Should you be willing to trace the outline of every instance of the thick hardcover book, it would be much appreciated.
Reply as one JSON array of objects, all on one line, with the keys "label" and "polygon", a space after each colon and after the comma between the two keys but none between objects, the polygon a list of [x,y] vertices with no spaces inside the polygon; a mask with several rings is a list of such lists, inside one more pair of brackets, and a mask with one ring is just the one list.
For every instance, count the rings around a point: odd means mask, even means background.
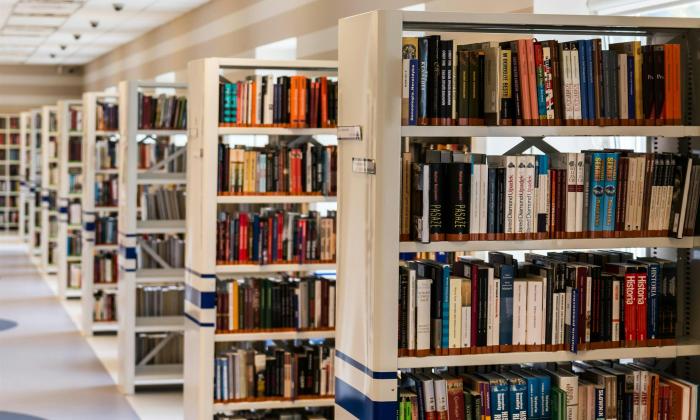
[{"label": "thick hardcover book", "polygon": [[419,75],[418,113],[418,125],[427,125],[429,121],[428,118],[428,106],[429,98],[428,94],[429,58],[429,37],[418,38],[418,53],[417,58],[420,64]]},{"label": "thick hardcover book", "polygon": [[580,40],[576,42],[578,53],[578,62],[580,81],[581,103],[581,116],[586,125],[591,118],[589,114],[588,80],[587,76],[590,64],[587,59],[586,52],[586,40]]},{"label": "thick hardcover book", "polygon": [[442,162],[442,153],[438,150],[427,150],[425,154],[425,160],[429,167],[429,226],[430,240],[435,241],[439,241],[444,240],[445,228],[444,189],[446,185],[444,182],[445,177],[444,172],[446,164]]},{"label": "thick hardcover book", "polygon": [[470,198],[470,190],[471,182],[470,178],[471,170],[471,164],[466,162],[466,155],[462,153],[459,154],[455,152],[454,159],[465,158],[460,162],[455,161],[445,164],[446,172],[446,179],[451,181],[444,186],[448,188],[445,192],[445,206],[446,222],[445,231],[447,240],[463,241],[468,239],[469,232],[470,210],[469,202]]},{"label": "thick hardcover book", "polygon": [[462,50],[458,45],[457,54],[457,97],[455,98],[457,111],[457,125],[468,125],[469,105],[469,93],[470,87],[468,50]]},{"label": "thick hardcover book", "polygon": [[513,103],[512,112],[513,118],[511,123],[514,125],[523,125],[523,105],[522,107],[523,100],[521,90],[521,81],[522,75],[520,71],[520,66],[518,48],[518,41],[515,41],[510,42],[511,56],[511,64],[512,86],[511,84]]},{"label": "thick hardcover book", "polygon": [[512,51],[510,47],[510,43],[503,43],[501,46],[499,56],[499,62],[500,98],[500,120],[502,124],[512,124],[514,117],[513,82],[514,84],[513,76]]},{"label": "thick hardcover book", "polygon": [[665,68],[664,45],[656,45],[652,46],[653,52],[654,94],[654,116],[656,124],[664,124],[664,110],[666,98],[665,91],[666,93],[665,84]]},{"label": "thick hardcover book", "polygon": [[453,40],[439,40],[439,47],[440,73],[440,109],[439,107],[440,121],[440,125],[451,125],[452,119],[452,87],[453,77],[452,73],[453,63]]},{"label": "thick hardcover book", "polygon": [[429,125],[440,125],[441,109],[441,76],[440,53],[440,35],[431,35],[426,38],[428,38],[428,78],[427,82],[428,104],[428,113]]},{"label": "thick hardcover book", "polygon": [[644,119],[650,122],[654,120],[656,115],[655,104],[655,90],[656,80],[654,60],[655,57],[652,45],[642,46],[642,53],[643,57],[642,64],[643,103]]},{"label": "thick hardcover book", "polygon": [[604,190],[605,194],[604,213],[603,225],[602,230],[605,232],[614,232],[615,228],[615,220],[616,198],[618,180],[617,177],[617,169],[619,157],[619,153],[605,153],[605,173]]}]

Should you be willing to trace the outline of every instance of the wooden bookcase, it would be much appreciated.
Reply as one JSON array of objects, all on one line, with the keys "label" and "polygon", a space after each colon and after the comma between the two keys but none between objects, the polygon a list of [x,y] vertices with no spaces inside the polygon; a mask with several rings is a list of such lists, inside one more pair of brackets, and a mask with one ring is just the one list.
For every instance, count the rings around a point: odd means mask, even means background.
[{"label": "wooden bookcase", "polygon": [[82,166],[83,182],[82,197],[83,227],[82,238],[83,242],[81,264],[83,276],[81,285],[82,329],[84,335],[91,335],[95,333],[113,333],[117,331],[118,324],[116,320],[112,321],[95,321],[94,313],[95,301],[95,293],[116,293],[118,283],[118,279],[112,283],[94,284],[94,260],[97,253],[118,253],[118,244],[100,244],[95,242],[95,221],[97,216],[110,215],[117,216],[118,206],[96,206],[95,187],[96,179],[100,177],[117,177],[117,169],[102,169],[97,167],[96,148],[97,142],[114,141],[119,141],[119,134],[117,130],[110,131],[98,130],[97,123],[97,108],[98,102],[109,102],[118,104],[118,95],[99,92],[85,92],[82,99],[82,125],[83,129],[82,152]]},{"label": "wooden bookcase", "polygon": [[41,154],[42,140],[41,126],[42,122],[42,112],[41,108],[30,110],[29,143],[29,190],[30,194],[29,205],[29,214],[28,231],[30,238],[30,248],[32,257],[39,257],[41,252],[41,232],[42,180],[41,176],[42,166]]},{"label": "wooden bookcase", "polygon": [[3,152],[4,158],[0,160],[0,181],[3,181],[4,186],[0,193],[0,197],[3,197],[4,202],[0,207],[0,233],[6,235],[15,235],[18,233],[19,219],[20,173],[20,143],[12,144],[12,139],[18,139],[20,134],[19,123],[19,115],[15,114],[1,114],[0,119],[2,122],[2,128],[0,128],[0,133],[4,138],[4,143],[0,145],[0,148]]},{"label": "wooden bookcase", "polygon": [[139,186],[163,185],[167,186],[182,185],[186,184],[186,173],[167,173],[167,168],[139,169],[139,142],[155,137],[169,137],[171,141],[177,136],[187,135],[187,130],[139,129],[140,112],[139,92],[187,95],[187,85],[182,83],[167,83],[136,81],[123,81],[119,83],[120,122],[119,162],[119,245],[120,249],[119,260],[120,275],[118,291],[119,319],[119,386],[124,393],[133,394],[137,386],[170,385],[183,384],[182,364],[147,364],[148,360],[155,356],[159,350],[155,350],[142,360],[137,360],[136,347],[136,336],[140,333],[166,333],[159,345],[164,345],[176,335],[182,335],[184,328],[184,316],[142,317],[137,316],[137,285],[157,285],[180,284],[184,282],[184,268],[177,269],[166,266],[155,269],[139,269],[138,252],[143,252],[140,238],[145,235],[185,234],[185,220],[141,220],[140,213]]},{"label": "wooden bookcase", "polygon": [[[671,150],[684,151],[700,136],[700,106],[688,93],[684,126],[562,127],[420,126],[401,126],[402,38],[404,31],[453,34],[482,33],[484,42],[493,34],[512,34],[514,40],[522,34],[573,35],[584,37],[592,35],[622,35],[642,36],[653,42],[683,41],[687,52],[685,92],[694,92],[698,85],[697,67],[700,63],[697,57],[700,21],[696,19],[677,19],[634,17],[535,15],[525,14],[482,14],[387,11],[376,11],[342,19],[339,26],[340,126],[360,126],[363,138],[359,141],[341,141],[339,148],[339,181],[338,259],[336,363],[336,418],[384,419],[397,416],[397,373],[398,369],[622,358],[677,358],[676,367],[687,374],[698,371],[698,358],[687,358],[700,355],[700,306],[690,300],[700,292],[690,268],[694,248],[700,245],[698,238],[577,239],[561,240],[438,242],[426,244],[399,241],[399,229],[402,140],[407,137],[420,141],[427,138],[460,139],[487,137],[486,142],[499,142],[502,137],[547,138],[581,136],[646,136],[651,151]],[[530,352],[418,357],[397,357],[399,256],[400,252],[565,249],[601,249],[647,247],[650,254],[678,257],[678,341],[674,346],[581,351],[576,354],[565,352]],[[369,159],[376,164],[376,173],[367,173],[361,165],[352,165],[355,158]]]},{"label": "wooden bookcase", "polygon": [[58,229],[58,213],[56,204],[58,185],[58,153],[59,143],[57,127],[57,107],[54,105],[42,107],[41,120],[41,222],[41,238],[40,243],[41,267],[45,273],[52,274],[57,273],[56,249]]},{"label": "wooden bookcase", "polygon": [[71,189],[71,175],[79,175],[82,171],[82,160],[75,159],[71,160],[69,150],[71,142],[78,141],[82,144],[82,126],[71,130],[71,118],[72,112],[82,112],[82,100],[62,100],[57,103],[58,133],[58,162],[59,178],[57,195],[58,215],[58,237],[56,251],[58,267],[59,297],[64,298],[81,298],[81,287],[70,287],[71,266],[75,265],[80,266],[82,256],[74,252],[69,254],[68,243],[69,237],[82,230],[82,223],[78,220],[70,223],[69,212],[71,204],[81,202],[82,192],[80,188]]},{"label": "wooden bookcase", "polygon": [[253,204],[309,204],[327,201],[334,202],[336,197],[267,195],[218,196],[216,182],[218,170],[217,156],[219,139],[223,136],[259,135],[268,136],[293,136],[336,135],[336,128],[220,127],[219,126],[219,71],[233,72],[242,79],[258,70],[278,73],[296,71],[303,74],[337,75],[336,61],[301,60],[293,61],[217,58],[207,58],[190,62],[188,68],[188,119],[186,271],[186,303],[184,389],[186,418],[212,418],[213,414],[245,410],[333,406],[333,397],[312,399],[247,401],[225,403],[215,403],[213,390],[215,343],[232,342],[249,342],[271,340],[300,340],[330,338],[335,337],[335,331],[301,332],[264,332],[221,334],[215,333],[215,304],[217,280],[283,272],[309,272],[335,270],[335,264],[216,265],[216,217],[222,206],[243,206]]},{"label": "wooden bookcase", "polygon": [[20,113],[20,186],[19,207],[20,211],[19,216],[19,235],[23,243],[29,244],[31,237],[29,233],[30,211],[30,202],[33,194],[30,182],[31,154],[31,113],[28,111]]}]

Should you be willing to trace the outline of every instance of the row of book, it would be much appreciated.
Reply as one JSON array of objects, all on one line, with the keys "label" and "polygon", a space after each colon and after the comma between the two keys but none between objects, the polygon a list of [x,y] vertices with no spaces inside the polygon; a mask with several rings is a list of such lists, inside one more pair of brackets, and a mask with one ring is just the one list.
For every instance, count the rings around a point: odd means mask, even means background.
[{"label": "row of book", "polygon": [[117,206],[118,200],[118,179],[115,177],[101,175],[97,174],[94,187],[95,189],[95,206],[103,206],[108,207]]},{"label": "row of book", "polygon": [[285,329],[294,330],[327,329],[335,327],[335,281],[323,278],[310,277],[300,279],[288,278],[276,279],[250,278],[240,281],[220,282],[217,287],[216,330],[221,333],[243,331]]},{"label": "row of book", "polygon": [[0,118],[0,129],[7,129],[5,128],[14,129],[19,129],[19,118],[17,117],[6,117],[4,118]]},{"label": "row of book", "polygon": [[75,137],[69,137],[68,142],[68,162],[82,162],[82,138],[73,136]]},{"label": "row of book", "polygon": [[220,212],[217,222],[217,263],[222,264],[260,264],[330,262],[335,260],[336,215],[335,211],[330,211],[324,216],[314,210],[304,213],[286,211],[264,207],[259,213],[239,212],[230,213],[225,211]]},{"label": "row of book", "polygon": [[93,318],[95,322],[109,322],[117,320],[117,299],[116,290],[109,290],[99,289],[94,294],[94,299]]},{"label": "row of book", "polygon": [[493,156],[466,152],[451,145],[432,146],[424,150],[417,145],[402,156],[401,239],[425,242],[445,240],[498,240],[558,238],[667,236],[678,237],[694,234],[700,196],[700,157],[666,153],[637,153],[627,150],[600,150],[542,155]]},{"label": "row of book", "polygon": [[[135,355],[137,365],[145,358],[157,350],[155,356],[145,363],[147,365],[175,365],[183,363],[184,351],[184,337],[181,333],[142,333],[136,334],[136,348]],[[163,340],[168,340],[163,346]]]},{"label": "row of book", "polygon": [[116,251],[108,251],[110,252],[98,251],[93,258],[93,280],[95,284],[105,284],[116,283],[118,280],[118,255]]},{"label": "row of book", "polygon": [[19,134],[9,134],[9,136],[3,133],[0,133],[0,145],[19,145],[20,143],[19,138]]},{"label": "row of book", "polygon": [[66,242],[66,255],[70,257],[71,256],[76,256],[78,257],[82,255],[82,236],[80,231],[73,231],[67,235]]},{"label": "row of book", "polygon": [[186,207],[185,198],[185,189],[177,189],[170,187],[162,187],[142,186],[139,203],[141,211],[140,216],[141,220],[184,220]]},{"label": "row of book", "polygon": [[117,240],[118,226],[117,217],[113,216],[100,216],[95,219],[95,245],[104,245],[117,244]]},{"label": "row of book", "polygon": [[0,149],[0,160],[5,161],[12,161],[10,162],[5,162],[6,165],[15,165],[19,163],[20,155],[20,149],[10,149],[6,150],[4,149]]},{"label": "row of book", "polygon": [[185,291],[183,285],[139,285],[136,286],[136,316],[147,317],[180,316],[184,314]]},{"label": "row of book", "polygon": [[83,116],[81,108],[72,107],[68,109],[69,115],[68,121],[69,123],[69,131],[73,132],[82,131],[82,118]]},{"label": "row of book", "polygon": [[95,146],[95,166],[98,170],[111,169],[117,169],[117,142],[110,140],[102,140],[100,141],[96,141]]},{"label": "row of book", "polygon": [[187,118],[187,97],[162,94],[157,96],[149,95],[138,92],[138,96],[137,100],[139,104],[138,111],[138,125],[139,129],[185,129]]},{"label": "row of book", "polygon": [[522,39],[505,42],[487,42],[454,46],[454,40],[443,40],[438,34],[422,37],[407,37],[403,39],[402,56],[403,60],[402,121],[404,125],[661,125],[681,124],[682,118],[681,44],[643,45],[638,41],[609,44],[609,50],[604,50],[601,38],[564,42],[552,40]]},{"label": "row of book", "polygon": [[159,169],[164,169],[171,173],[182,173],[186,172],[186,158],[185,146],[178,146],[169,142],[169,138],[165,137],[160,137],[155,141],[144,141],[139,143],[138,148],[138,168],[144,170],[154,167],[161,161],[170,160]]},{"label": "row of book", "polygon": [[83,177],[82,172],[78,171],[74,169],[69,169],[67,183],[68,181],[68,193],[82,193]]},{"label": "row of book", "polygon": [[282,348],[278,347],[266,349],[234,349],[219,351],[215,359],[214,396],[215,402],[222,402],[248,399],[264,399],[270,397],[289,399],[297,399],[314,396],[334,396],[334,365],[335,349],[327,345],[307,345]]},{"label": "row of book", "polygon": [[238,411],[233,414],[216,414],[213,420],[328,420],[334,418],[332,408],[322,408],[310,409],[303,409],[290,410],[292,409],[269,411],[262,410],[250,411]]},{"label": "row of book", "polygon": [[119,129],[119,107],[117,103],[103,102],[97,102],[96,111],[96,130],[101,131],[115,131]]},{"label": "row of book", "polygon": [[68,262],[67,267],[68,265],[67,274],[67,284],[68,288],[79,290],[82,285],[82,268],[80,263],[76,262]]},{"label": "row of book", "polygon": [[18,223],[19,219],[19,213],[16,211],[0,211],[0,223]]},{"label": "row of book", "polygon": [[472,257],[461,257],[451,265],[429,260],[408,261],[400,267],[398,348],[401,355],[458,354],[517,351],[549,351],[564,350],[576,353],[580,349],[592,349],[618,347],[636,347],[673,344],[676,334],[676,264],[671,261],[653,257],[634,258],[631,253],[619,251],[567,251],[544,254],[525,253],[525,261],[518,262],[511,254],[490,251],[488,261]]},{"label": "row of book", "polygon": [[139,246],[137,249],[137,257],[139,268],[143,269],[156,268],[164,268],[158,260],[162,260],[173,268],[184,268],[185,260],[185,241],[180,236],[174,235],[161,236],[150,235],[148,236],[143,236],[139,238]]},{"label": "row of book", "polygon": [[436,419],[546,419],[557,420],[580,419],[672,419],[685,420],[696,419],[698,414],[698,385],[674,375],[663,372],[641,363],[619,363],[615,361],[592,361],[539,367],[501,366],[468,370],[459,368],[437,373],[427,372],[402,373],[399,395],[399,420]]},{"label": "row of book", "polygon": [[70,225],[80,225],[82,218],[82,210],[81,201],[74,199],[68,203],[67,210],[67,223]]},{"label": "row of book", "polygon": [[324,146],[310,141],[297,146],[288,145],[257,147],[237,147],[231,148],[226,144],[220,142],[218,152],[218,181],[217,188],[219,194],[251,194],[282,193],[299,195],[314,193],[326,195],[335,195],[337,190],[337,146]]},{"label": "row of book", "polygon": [[322,128],[335,127],[337,120],[337,109],[338,87],[337,81],[331,80],[326,77],[310,78],[302,76],[287,76],[257,75],[238,82],[232,83],[222,78],[219,87],[219,126],[269,126],[303,128]]}]

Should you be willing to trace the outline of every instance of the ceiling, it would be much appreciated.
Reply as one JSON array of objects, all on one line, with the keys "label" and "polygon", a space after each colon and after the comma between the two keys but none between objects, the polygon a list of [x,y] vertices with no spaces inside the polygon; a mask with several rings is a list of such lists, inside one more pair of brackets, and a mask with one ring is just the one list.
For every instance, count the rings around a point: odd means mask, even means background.
[{"label": "ceiling", "polygon": [[[117,47],[122,45],[196,7],[210,0],[0,0],[0,64],[85,64]],[[121,5],[121,11],[115,11],[114,4]]]}]

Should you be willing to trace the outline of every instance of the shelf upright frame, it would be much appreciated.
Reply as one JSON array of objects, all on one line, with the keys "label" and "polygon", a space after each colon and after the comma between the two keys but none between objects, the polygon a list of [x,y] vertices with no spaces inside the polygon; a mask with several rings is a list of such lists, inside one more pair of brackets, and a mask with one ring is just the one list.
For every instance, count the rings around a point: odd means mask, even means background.
[{"label": "shelf upright frame", "polygon": [[[97,139],[103,137],[118,136],[118,131],[110,132],[98,131],[96,123],[97,117],[97,102],[103,100],[118,101],[118,95],[99,92],[84,92],[82,99],[82,134],[82,170],[83,178],[82,201],[82,222],[83,226],[82,237],[83,242],[81,260],[82,275],[81,292],[81,324],[83,335],[90,336],[97,332],[102,333],[116,333],[118,326],[117,322],[95,322],[94,317],[95,296],[96,289],[94,282],[94,255],[101,250],[111,250],[117,252],[118,245],[97,247],[95,240],[95,222],[97,215],[115,213],[118,209],[101,209],[96,207],[95,196],[95,186],[97,168],[96,147]],[[118,281],[113,284],[101,285],[107,288],[116,289]],[[117,306],[117,320],[119,315]]]},{"label": "shelf upright frame", "polygon": [[[139,222],[138,201],[138,186],[145,184],[183,184],[184,177],[167,181],[158,179],[154,182],[148,182],[147,172],[141,173],[138,168],[139,156],[139,138],[145,135],[161,135],[166,136],[187,134],[186,130],[139,130],[139,90],[144,89],[174,89],[181,91],[187,90],[187,84],[138,81],[122,81],[119,85],[119,98],[120,104],[119,115],[120,141],[118,147],[119,189],[119,217],[118,221],[119,261],[120,278],[118,287],[119,327],[119,370],[118,381],[120,389],[127,394],[133,394],[137,386],[150,384],[143,378],[149,370],[158,370],[158,366],[149,366],[137,367],[136,352],[136,336],[139,320],[136,314],[136,291],[141,275],[137,260],[138,238],[145,233],[156,234],[185,233],[185,221],[170,220],[157,223]],[[160,331],[172,334],[181,334],[184,329],[184,317],[161,317],[162,324],[148,327],[150,332]],[[167,370],[163,368],[163,377],[158,379],[160,385],[182,385],[182,365],[167,365]],[[174,270],[148,270],[151,275],[150,283],[154,283],[153,275],[161,271],[163,276],[163,283],[171,282]],[[178,273],[184,283],[184,269]],[[150,372],[148,376],[156,376],[156,373]]]},{"label": "shelf upright frame", "polygon": [[[518,136],[530,140],[528,134],[541,137],[596,135],[662,135],[673,138],[696,136],[700,122],[697,105],[688,100],[684,126],[664,127],[540,127],[516,127],[401,127],[401,87],[402,61],[401,52],[403,31],[445,32],[566,34],[589,35],[602,34],[656,37],[661,32],[668,38],[658,38],[662,43],[674,38],[686,43],[688,70],[700,64],[695,56],[700,38],[700,20],[694,19],[600,16],[566,16],[519,14],[476,14],[435,12],[375,11],[341,19],[339,23],[339,126],[360,126],[363,140],[340,142],[338,168],[339,185],[338,256],[336,359],[336,418],[382,419],[395,417],[397,410],[397,370],[401,367],[432,367],[430,359],[399,358],[397,345],[398,257],[400,251],[421,247],[413,244],[399,242],[400,186],[400,157],[402,137],[424,137],[465,138],[475,136]],[[670,357],[699,353],[700,346],[666,348]],[[515,363],[519,361],[504,353],[494,355],[480,364]],[[700,73],[689,71],[683,91],[699,86]],[[376,164],[376,172],[369,173],[360,165],[353,165],[354,159],[367,159]],[[689,244],[689,239],[668,242],[670,248],[686,248]],[[450,355],[434,362],[438,365],[453,365]],[[551,243],[565,249],[572,245],[565,240],[562,244]],[[635,357],[634,349],[629,349],[628,357]],[[430,251],[440,250],[438,245],[431,245]],[[532,356],[548,359],[546,355],[538,353]],[[606,351],[595,357],[606,358]]]},{"label": "shelf upright frame", "polygon": [[[31,197],[29,209],[30,217],[29,223],[30,247],[32,257],[39,257],[41,252],[41,213],[42,193],[41,189],[42,151],[41,127],[42,113],[41,108],[37,108],[30,111],[30,117],[31,121],[30,130],[30,181],[29,179]],[[35,258],[34,262],[40,261]]]},{"label": "shelf upright frame", "polygon": [[82,138],[82,127],[77,131],[71,131],[71,110],[82,106],[82,100],[62,100],[57,103],[58,135],[58,162],[59,168],[57,198],[58,212],[58,235],[56,251],[58,270],[59,298],[81,298],[81,289],[72,289],[68,287],[70,265],[69,259],[76,257],[69,257],[67,243],[69,232],[82,229],[82,224],[69,225],[69,205],[78,198],[69,195],[69,174],[75,162],[69,162],[70,139],[77,137]]},{"label": "shelf upright frame", "polygon": [[32,194],[30,182],[31,154],[31,115],[30,111],[20,112],[20,187],[19,206],[20,210],[19,215],[19,235],[22,242],[31,244],[29,230],[30,213],[29,212],[30,201],[32,200]]},{"label": "shelf upright frame", "polygon": [[[54,274],[57,272],[56,259],[56,253],[53,254],[53,264],[50,260],[50,249],[51,245],[56,243],[57,238],[51,236],[52,228],[52,224],[58,222],[57,210],[55,201],[57,190],[57,184],[51,183],[51,165],[58,165],[57,156],[49,156],[51,138],[55,143],[55,148],[57,153],[59,148],[57,133],[50,124],[53,115],[54,122],[57,117],[57,106],[53,105],[44,105],[42,109],[41,140],[42,144],[41,165],[41,254],[41,266],[44,272],[48,274]],[[51,201],[52,195],[54,199],[53,207],[52,208]]]},{"label": "shelf upright frame", "polygon": [[[249,201],[235,197],[217,197],[217,146],[219,137],[225,135],[279,135],[296,136],[322,134],[335,134],[335,129],[321,128],[233,127],[219,127],[218,115],[219,75],[220,70],[287,70],[291,71],[337,73],[337,62],[322,60],[271,60],[216,58],[193,60],[188,65],[188,81],[190,88],[188,98],[187,202],[186,259],[185,343],[184,392],[185,418],[211,418],[216,413],[255,408],[262,409],[286,406],[328,406],[333,404],[332,398],[306,401],[298,400],[291,404],[274,401],[250,403],[215,404],[213,391],[215,342],[215,307],[217,278],[224,278],[233,274],[272,273],[289,268],[312,271],[318,268],[312,263],[301,267],[249,266],[216,266],[216,215],[220,204],[275,203],[275,199],[265,196],[249,196]],[[295,202],[293,197],[279,196],[279,203]],[[300,197],[298,203],[310,202],[308,197]],[[328,264],[319,264],[319,269],[329,269]],[[237,341],[235,338],[231,340],[220,337],[220,341]]]},{"label": "shelf upright frame", "polygon": [[[19,133],[19,129],[15,129],[11,128],[11,120],[14,118],[19,118],[19,114],[0,114],[0,120],[4,120],[4,128],[0,129],[0,133],[4,135],[4,144],[0,146],[4,151],[5,156],[0,166],[5,168],[0,175],[0,179],[5,181],[5,185],[0,193],[0,196],[4,197],[4,203],[0,209],[0,212],[3,216],[3,221],[0,225],[0,232],[7,234],[18,234],[18,222],[10,220],[12,215],[19,211],[19,188],[14,189],[9,188],[13,181],[18,181],[18,177],[11,174],[11,167],[20,165],[20,159],[10,159],[10,150],[19,150],[20,144],[15,145],[10,143],[12,135]],[[13,206],[8,205],[13,197],[15,197]]]}]

